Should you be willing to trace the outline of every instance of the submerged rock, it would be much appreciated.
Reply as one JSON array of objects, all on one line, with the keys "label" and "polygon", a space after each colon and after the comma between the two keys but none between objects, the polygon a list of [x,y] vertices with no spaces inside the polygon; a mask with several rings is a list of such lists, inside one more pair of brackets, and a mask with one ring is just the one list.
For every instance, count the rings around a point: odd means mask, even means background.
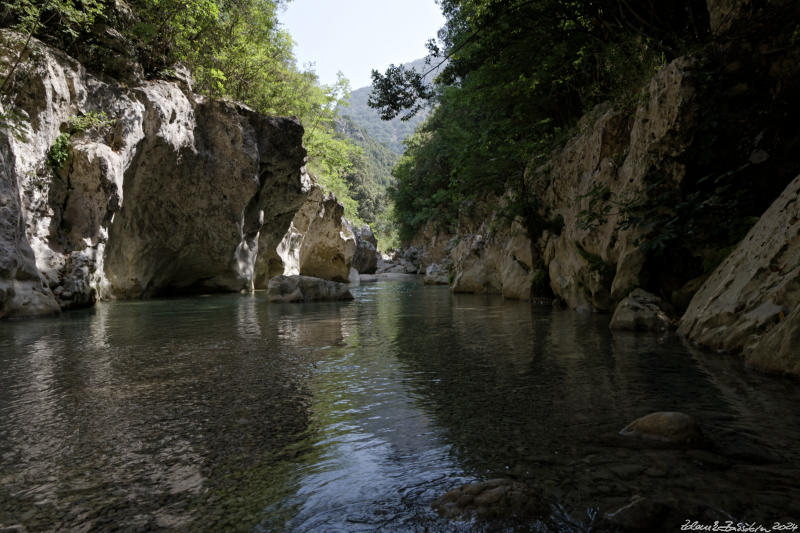
[{"label": "submerged rock", "polygon": [[667,313],[668,305],[660,298],[641,289],[636,288],[619,303],[611,319],[610,326],[611,330],[654,331],[663,331],[673,328],[673,321]]},{"label": "submerged rock", "polygon": [[679,412],[655,412],[637,419],[621,430],[619,434],[626,437],[635,437],[640,439],[675,445],[700,444],[703,440],[703,435],[695,420],[687,414]]},{"label": "submerged rock", "polygon": [[614,528],[627,532],[665,533],[676,531],[689,519],[702,523],[712,524],[716,521],[721,523],[733,519],[729,514],[709,506],[702,502],[670,498],[654,498],[637,495],[629,503],[605,516],[603,520]]},{"label": "submerged rock", "polygon": [[305,302],[325,300],[352,300],[353,296],[350,292],[347,284],[335,282],[313,277],[296,275],[290,276],[280,275],[269,280],[267,294],[270,302]]},{"label": "submerged rock", "polygon": [[469,519],[475,517],[482,519],[528,518],[542,515],[547,512],[547,506],[543,501],[542,497],[527,486],[514,480],[500,478],[461,486],[446,493],[433,502],[432,508],[444,517],[454,519]]}]

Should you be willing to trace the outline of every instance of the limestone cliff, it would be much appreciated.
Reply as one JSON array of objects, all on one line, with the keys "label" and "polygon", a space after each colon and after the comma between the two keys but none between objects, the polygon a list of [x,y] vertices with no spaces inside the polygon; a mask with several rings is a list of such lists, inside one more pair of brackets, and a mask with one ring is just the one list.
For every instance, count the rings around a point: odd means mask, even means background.
[{"label": "limestone cliff", "polygon": [[286,233],[278,245],[276,253],[279,259],[274,263],[283,270],[269,275],[259,275],[259,280],[266,279],[277,274],[310,276],[340,282],[348,282],[352,262],[357,246],[357,239],[348,222],[344,217],[344,206],[331,194],[325,194],[322,188],[314,182],[311,187],[305,201],[296,212]]},{"label": "limestone cliff", "polygon": [[[800,146],[796,128],[800,115],[795,96],[800,88],[800,50],[796,36],[797,4],[786,1],[708,0],[710,38],[706,46],[663,65],[643,87],[636,100],[602,104],[585,115],[569,139],[543,164],[532,162],[525,174],[527,218],[510,220],[502,199],[466,206],[456,229],[426,225],[411,243],[422,249],[420,256],[433,263],[449,263],[453,290],[502,293],[515,298],[553,296],[576,310],[611,312],[635,289],[657,303],[663,319],[653,323],[667,328],[688,308],[680,329],[692,340],[715,349],[742,351],[752,365],[767,369],[798,373],[798,361],[788,355],[798,334],[795,262],[800,245],[794,234],[796,185],[800,164],[796,156]],[[524,289],[505,290],[513,284]]]},{"label": "limestone cliff", "polygon": [[736,248],[710,276],[694,297],[681,320],[680,331],[693,341],[715,350],[743,352],[748,363],[758,368],[800,375],[800,177],[797,177],[765,213]]},{"label": "limestone cliff", "polygon": [[[14,118],[0,135],[0,316],[27,316],[53,312],[61,308],[90,305],[98,298],[149,296],[182,291],[234,291],[252,289],[259,260],[278,245],[312,185],[304,168],[306,154],[302,144],[303,127],[293,119],[262,116],[242,105],[208,99],[192,93],[189,81],[149,81],[130,86],[90,74],[79,62],[34,40],[24,62],[16,72],[4,111]],[[19,37],[9,31],[2,31],[2,61],[7,69]],[[110,119],[78,131],[69,125],[77,119],[102,112]],[[56,146],[63,151],[64,159],[54,165],[51,155]]]}]

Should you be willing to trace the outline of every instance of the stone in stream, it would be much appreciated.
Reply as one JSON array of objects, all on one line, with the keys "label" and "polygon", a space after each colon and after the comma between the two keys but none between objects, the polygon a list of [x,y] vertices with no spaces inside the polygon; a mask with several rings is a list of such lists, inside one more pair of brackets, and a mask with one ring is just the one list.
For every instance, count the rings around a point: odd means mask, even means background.
[{"label": "stone in stream", "polygon": [[445,518],[458,519],[470,519],[474,517],[481,519],[529,518],[546,515],[548,508],[541,496],[522,483],[509,479],[498,478],[480,482],[464,485],[448,492],[436,499],[432,504],[432,508]]},{"label": "stone in stream", "polygon": [[677,412],[655,412],[637,419],[621,430],[619,434],[626,437],[636,437],[643,440],[674,445],[701,444],[704,440],[701,430],[693,418],[685,413]]},{"label": "stone in stream", "polygon": [[436,263],[432,263],[425,269],[424,282],[427,285],[449,285],[450,281],[448,267]]},{"label": "stone in stream", "polygon": [[353,296],[350,292],[347,284],[324,280],[319,278],[298,275],[288,276],[281,275],[270,279],[268,285],[268,299],[272,302],[305,302],[325,300],[352,300]]},{"label": "stone in stream", "polygon": [[610,329],[615,330],[648,331],[662,331],[671,329],[675,326],[668,314],[668,305],[658,297],[641,289],[636,288],[618,304],[610,322]]}]

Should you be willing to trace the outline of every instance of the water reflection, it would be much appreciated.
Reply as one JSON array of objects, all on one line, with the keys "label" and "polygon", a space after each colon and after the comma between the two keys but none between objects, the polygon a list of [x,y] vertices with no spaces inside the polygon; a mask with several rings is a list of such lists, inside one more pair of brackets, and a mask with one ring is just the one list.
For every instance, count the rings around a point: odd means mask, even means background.
[{"label": "water reflection", "polygon": [[[31,531],[132,529],[274,531],[444,531],[477,529],[475,524],[451,524],[434,515],[429,505],[437,495],[467,481],[509,475],[539,487],[570,516],[583,517],[589,509],[610,510],[627,502],[633,494],[692,499],[748,520],[797,517],[800,420],[794,408],[800,397],[793,384],[745,371],[734,359],[697,353],[675,337],[608,333],[606,317],[545,309],[489,297],[451,294],[445,289],[402,282],[359,286],[355,302],[269,305],[262,296],[222,296],[104,304],[55,319],[0,323],[0,528],[20,525]],[[713,454],[631,448],[616,435],[628,421],[653,410],[688,411],[701,422],[716,446]]]}]

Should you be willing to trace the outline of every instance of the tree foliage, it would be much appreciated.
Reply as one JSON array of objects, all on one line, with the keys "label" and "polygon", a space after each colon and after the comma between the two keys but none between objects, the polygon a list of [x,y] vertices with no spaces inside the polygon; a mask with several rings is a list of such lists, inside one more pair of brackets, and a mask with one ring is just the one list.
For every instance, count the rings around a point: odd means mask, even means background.
[{"label": "tree foliage", "polygon": [[[111,0],[5,0],[0,11],[0,22],[66,51],[96,70],[104,70],[104,61],[111,55],[127,54],[131,64],[140,64],[146,77],[155,78],[173,75],[176,64],[182,64],[192,73],[195,90],[213,97],[228,98],[242,102],[262,113],[298,117],[305,127],[304,144],[309,152],[309,169],[316,174],[324,187],[335,193],[344,204],[349,217],[358,217],[358,202],[353,199],[346,176],[359,149],[335,132],[336,107],[349,93],[348,81],[342,77],[333,85],[322,85],[313,70],[298,68],[293,54],[291,37],[279,24],[278,13],[289,0],[131,0],[127,3]],[[110,34],[115,40],[110,49],[107,40]]]},{"label": "tree foliage", "polygon": [[675,2],[608,0],[577,2],[569,0],[441,0],[447,24],[439,33],[439,43],[430,43],[432,68],[438,61],[449,60],[433,86],[425,86],[420,78],[394,67],[382,75],[374,72],[374,89],[370,102],[385,117],[414,112],[422,98],[437,104],[433,114],[408,145],[408,150],[395,171],[397,180],[396,213],[406,238],[429,219],[452,220],[463,202],[489,194],[510,190],[517,195],[518,213],[530,218],[536,210],[526,192],[525,169],[538,158],[545,158],[581,115],[598,103],[632,94],[664,63],[707,37],[707,15],[704,0],[683,0]]}]

